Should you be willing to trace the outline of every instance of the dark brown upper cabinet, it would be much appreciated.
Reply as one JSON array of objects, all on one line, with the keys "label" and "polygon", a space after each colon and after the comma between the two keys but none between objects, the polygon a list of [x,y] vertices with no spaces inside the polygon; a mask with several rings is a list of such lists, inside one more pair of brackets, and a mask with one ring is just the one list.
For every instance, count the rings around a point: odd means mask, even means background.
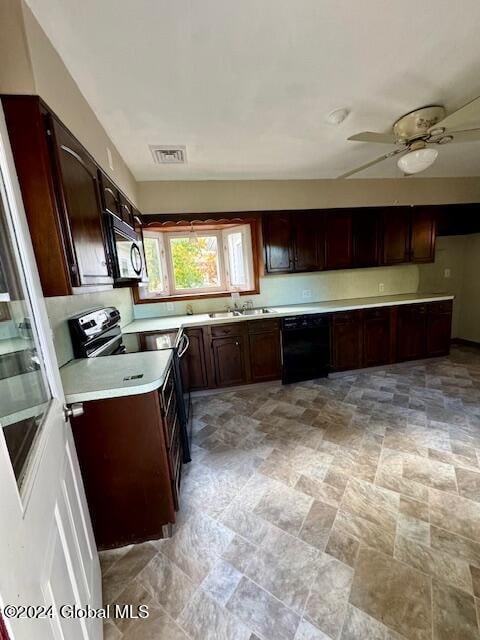
[{"label": "dark brown upper cabinet", "polygon": [[292,247],[292,233],[291,216],[290,212],[271,212],[263,215],[263,236],[265,251],[265,268],[268,273],[283,273],[292,272],[294,265]]},{"label": "dark brown upper cabinet", "polygon": [[321,270],[324,266],[322,213],[318,211],[302,211],[298,212],[270,212],[263,215],[263,235],[265,251],[265,268],[267,273],[288,273]]},{"label": "dark brown upper cabinet", "polygon": [[382,219],[383,250],[382,261],[383,265],[394,265],[409,262],[411,258],[411,209],[408,207],[391,207],[383,210]]},{"label": "dark brown upper cabinet", "polygon": [[60,296],[89,291],[92,286],[110,288],[113,282],[111,275],[103,217],[101,193],[98,176],[98,166],[81,144],[59,121],[38,96],[1,96],[9,136],[43,291],[45,296]]},{"label": "dark brown upper cabinet", "polygon": [[106,241],[102,218],[102,207],[97,175],[97,167],[77,140],[60,124],[51,117],[52,129],[50,130],[53,142],[52,149],[57,172],[56,186],[62,210],[67,235],[71,243],[73,258],[71,265],[72,281],[78,286],[108,284],[112,282],[106,249]]},{"label": "dark brown upper cabinet", "polygon": [[134,218],[134,209],[130,202],[120,193],[120,206],[121,218],[123,221],[125,223],[133,229],[135,225]]},{"label": "dark brown upper cabinet", "polygon": [[309,212],[292,213],[293,245],[294,272],[300,272],[322,270],[324,267],[324,242],[323,215],[321,211],[313,211]]},{"label": "dark brown upper cabinet", "polygon": [[353,253],[353,267],[364,268],[378,266],[380,261],[380,215],[377,209],[362,208],[352,212],[352,231]]},{"label": "dark brown upper cabinet", "polygon": [[113,215],[120,219],[121,219],[120,198],[120,194],[116,186],[103,172],[99,171],[100,187],[102,195],[104,212]]},{"label": "dark brown upper cabinet", "polygon": [[426,263],[434,261],[435,249],[437,211],[436,207],[416,207],[411,210],[412,215],[411,220],[411,260],[415,263]]},{"label": "dark brown upper cabinet", "polygon": [[352,219],[352,214],[351,210],[330,210],[325,215],[325,229],[324,233],[325,241],[325,268],[328,270],[352,268],[353,264]]}]

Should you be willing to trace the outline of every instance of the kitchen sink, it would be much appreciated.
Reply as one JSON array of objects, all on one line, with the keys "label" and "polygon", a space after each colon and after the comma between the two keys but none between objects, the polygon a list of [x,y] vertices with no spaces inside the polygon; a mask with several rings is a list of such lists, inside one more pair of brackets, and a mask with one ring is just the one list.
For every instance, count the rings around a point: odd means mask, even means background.
[{"label": "kitchen sink", "polygon": [[264,315],[276,312],[272,309],[264,308],[258,308],[256,309],[248,309],[238,310],[219,312],[212,312],[208,314],[210,318],[215,319],[223,319],[244,316],[253,316]]},{"label": "kitchen sink", "polygon": [[208,314],[210,318],[215,319],[220,319],[238,317],[243,315],[241,310],[236,310],[235,311],[213,312]]},{"label": "kitchen sink", "polygon": [[258,308],[256,309],[244,309],[242,313],[242,315],[247,316],[251,316],[264,315],[268,314],[275,313],[275,310],[267,308]]}]

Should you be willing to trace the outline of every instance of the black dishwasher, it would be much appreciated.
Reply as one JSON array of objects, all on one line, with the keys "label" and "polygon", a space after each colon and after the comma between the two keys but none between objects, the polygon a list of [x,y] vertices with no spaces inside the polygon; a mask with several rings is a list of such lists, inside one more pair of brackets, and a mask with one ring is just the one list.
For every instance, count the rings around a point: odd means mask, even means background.
[{"label": "black dishwasher", "polygon": [[301,316],[287,317],[282,320],[282,351],[283,355],[282,376],[282,383],[285,384],[327,376],[330,369],[330,317],[326,314],[315,314]]}]

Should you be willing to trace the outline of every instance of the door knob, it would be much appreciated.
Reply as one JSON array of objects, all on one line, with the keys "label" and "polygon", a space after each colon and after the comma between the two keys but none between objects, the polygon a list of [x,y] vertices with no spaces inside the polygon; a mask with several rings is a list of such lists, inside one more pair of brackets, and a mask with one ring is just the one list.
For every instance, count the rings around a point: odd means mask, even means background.
[{"label": "door knob", "polygon": [[72,418],[80,417],[84,414],[84,410],[83,403],[73,403],[69,405],[64,405],[64,418],[65,422]]}]

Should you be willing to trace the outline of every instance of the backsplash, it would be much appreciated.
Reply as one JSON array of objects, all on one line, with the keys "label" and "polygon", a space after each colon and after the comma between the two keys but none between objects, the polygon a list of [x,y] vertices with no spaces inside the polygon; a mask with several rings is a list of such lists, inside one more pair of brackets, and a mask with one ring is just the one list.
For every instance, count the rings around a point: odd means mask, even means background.
[{"label": "backsplash", "polygon": [[[287,305],[331,300],[417,292],[419,284],[419,268],[415,265],[402,265],[404,266],[322,272],[303,274],[275,275],[260,278],[260,295],[241,296],[239,303],[242,304],[251,298],[255,307]],[[192,306],[194,313],[203,313],[207,311],[225,309],[226,305],[233,305],[230,295],[223,298],[214,298],[173,303],[173,310],[167,310],[167,303],[159,303],[134,305],[134,318],[144,318],[168,315],[184,315],[188,303]],[[384,293],[379,293],[379,282],[384,284]]]},{"label": "backsplash", "polygon": [[104,306],[115,306],[120,310],[122,327],[133,320],[133,308],[130,288],[124,288],[100,292],[49,298],[45,299],[59,367],[63,365],[73,358],[73,353],[67,321],[73,315],[89,309]]}]

